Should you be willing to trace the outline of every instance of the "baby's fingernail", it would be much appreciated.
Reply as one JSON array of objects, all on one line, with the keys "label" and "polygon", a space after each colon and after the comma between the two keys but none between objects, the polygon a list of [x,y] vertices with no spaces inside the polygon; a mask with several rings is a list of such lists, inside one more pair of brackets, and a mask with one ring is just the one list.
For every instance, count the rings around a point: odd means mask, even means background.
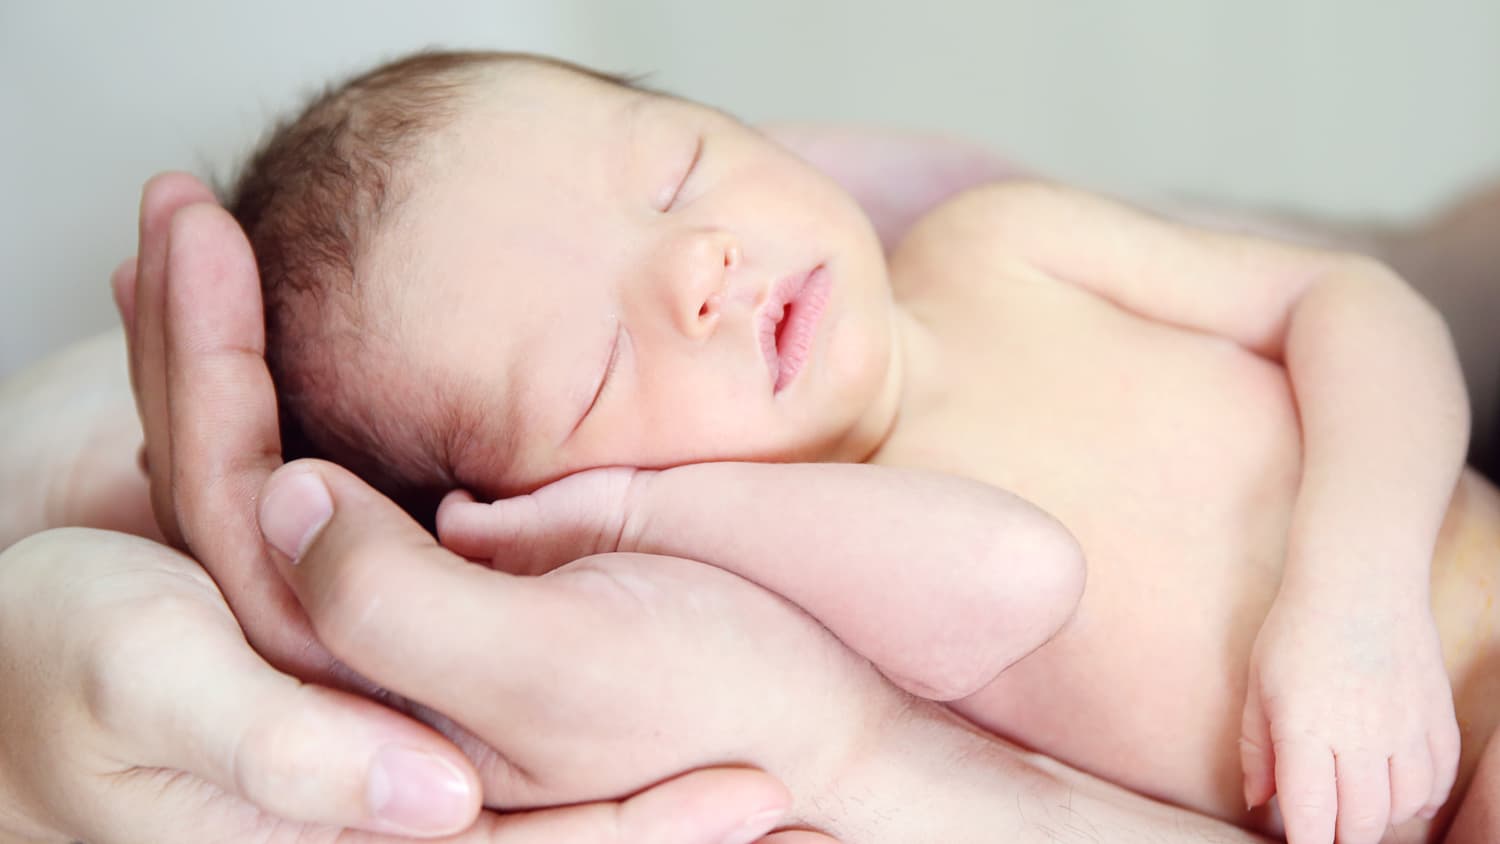
[{"label": "baby's fingernail", "polygon": [[722,840],[722,844],[750,844],[769,833],[780,821],[784,814],[784,810],[772,809],[755,814],[744,821],[741,825],[731,832]]},{"label": "baby's fingernail", "polygon": [[263,492],[259,513],[261,530],[268,541],[295,563],[300,557],[319,530],[332,517],[333,505],[329,492],[319,477],[309,471],[283,470],[272,476]]},{"label": "baby's fingernail", "polygon": [[456,832],[469,824],[477,807],[469,781],[459,769],[443,758],[406,747],[392,745],[381,749],[372,766],[367,786],[367,803],[374,817],[399,832],[430,835]]},{"label": "baby's fingernail", "polygon": [[1419,817],[1424,820],[1431,820],[1435,817],[1439,810],[1439,807],[1425,807],[1418,812]]}]

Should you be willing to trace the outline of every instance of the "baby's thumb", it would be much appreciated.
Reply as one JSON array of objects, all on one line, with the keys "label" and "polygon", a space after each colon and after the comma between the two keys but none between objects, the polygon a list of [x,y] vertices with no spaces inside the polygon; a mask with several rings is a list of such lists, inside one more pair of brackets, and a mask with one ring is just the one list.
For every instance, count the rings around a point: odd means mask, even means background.
[{"label": "baby's thumb", "polygon": [[439,541],[451,551],[472,560],[487,562],[493,560],[499,547],[513,530],[502,529],[499,508],[477,502],[472,495],[463,490],[452,490],[442,500],[436,513],[436,526]]},{"label": "baby's thumb", "polygon": [[1265,804],[1275,793],[1275,758],[1269,721],[1264,711],[1257,678],[1252,674],[1243,713],[1241,736],[1239,741],[1242,769],[1244,775],[1243,792],[1247,810]]},{"label": "baby's thumb", "polygon": [[436,524],[439,541],[448,549],[467,558],[489,563],[496,569],[513,575],[540,575],[582,557],[616,550],[614,540],[618,531],[609,531],[604,506],[573,494],[575,489],[545,489],[539,492],[502,499],[487,504],[478,502],[461,489],[447,494],[438,508]]}]

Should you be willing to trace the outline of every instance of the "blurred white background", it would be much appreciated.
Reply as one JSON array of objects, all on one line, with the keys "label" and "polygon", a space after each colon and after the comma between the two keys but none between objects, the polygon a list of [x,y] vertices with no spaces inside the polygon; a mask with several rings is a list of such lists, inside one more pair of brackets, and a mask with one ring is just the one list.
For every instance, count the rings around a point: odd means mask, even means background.
[{"label": "blurred white background", "polygon": [[135,206],[141,181],[162,168],[228,174],[273,117],[331,78],[419,47],[435,45],[519,49],[551,53],[607,70],[650,74],[649,84],[721,106],[749,120],[828,120],[922,129],[968,138],[1058,178],[1133,197],[1192,196],[1359,218],[1410,220],[1475,180],[1500,172],[1500,4],[1491,0],[1265,0],[1255,3],[1148,0],[1133,2],[766,0],[736,4],[685,0],[457,0],[425,3],[167,0],[129,3],[0,1],[0,376],[114,320],[106,275],[134,246]]}]

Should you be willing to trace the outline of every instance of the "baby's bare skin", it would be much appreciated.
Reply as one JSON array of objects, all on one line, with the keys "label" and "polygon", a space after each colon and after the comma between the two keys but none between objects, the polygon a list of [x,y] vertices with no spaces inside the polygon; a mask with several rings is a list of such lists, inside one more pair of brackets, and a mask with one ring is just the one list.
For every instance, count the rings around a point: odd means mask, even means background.
[{"label": "baby's bare skin", "polygon": [[[892,259],[892,280],[901,304],[916,319],[930,368],[907,376],[921,385],[873,463],[942,469],[1014,491],[1057,516],[1079,539],[1089,563],[1089,583],[1075,617],[1054,640],[955,708],[1002,735],[1136,790],[1241,823],[1257,823],[1244,809],[1239,739],[1253,644],[1279,589],[1304,454],[1293,389],[1285,369],[1225,340],[1143,319],[1075,285],[1047,278],[1019,262],[1010,276],[976,277],[972,255],[962,244],[976,229],[941,211],[919,229]],[[1462,795],[1495,724],[1500,630],[1492,600],[1500,563],[1500,492],[1477,475],[1466,471],[1448,513],[1432,567],[1433,600],[1464,739],[1458,794]],[[1419,819],[1399,829],[1399,840],[1423,840],[1428,825]]]},{"label": "baby's bare skin", "polygon": [[[1439,638],[1428,598],[1432,554],[1460,468],[1467,412],[1447,330],[1435,312],[1389,271],[1368,261],[1167,227],[1083,194],[1027,185],[971,193],[933,214],[892,258],[889,275],[868,223],[851,201],[780,149],[721,114],[542,68],[499,77],[426,159],[420,183],[370,255],[370,310],[386,314],[361,362],[382,362],[380,419],[434,432],[449,479],[499,499],[605,466],[667,470],[716,461],[872,462],[952,473],[1023,494],[1054,514],[1081,539],[1094,573],[1078,616],[1058,640],[963,708],[991,728],[1149,793],[1243,821],[1240,798],[1258,804],[1281,792],[1294,842],[1375,841],[1387,822],[1439,807],[1451,788],[1460,743]],[[881,613],[889,624],[845,626],[878,596],[933,603],[931,593],[870,574],[868,554],[849,552],[790,569],[808,582],[850,584],[810,610],[851,647],[919,688],[932,680],[900,669],[930,638],[900,639],[910,618],[937,618],[939,633],[976,629],[968,615]],[[830,527],[868,497],[863,476],[841,494],[756,497]],[[747,548],[766,547],[756,534],[789,518],[697,518]],[[746,472],[727,463],[688,492],[690,502],[721,504]],[[788,317],[776,295],[823,269],[829,278],[826,299],[801,298]],[[664,552],[758,573],[709,546]],[[904,554],[920,577],[954,577],[946,559]],[[837,475],[809,466],[796,489],[805,493]],[[486,558],[499,531],[464,552]],[[791,555],[769,552],[767,566],[786,570]],[[932,495],[914,495],[912,509],[932,508]],[[776,590],[806,606],[794,584]]]}]

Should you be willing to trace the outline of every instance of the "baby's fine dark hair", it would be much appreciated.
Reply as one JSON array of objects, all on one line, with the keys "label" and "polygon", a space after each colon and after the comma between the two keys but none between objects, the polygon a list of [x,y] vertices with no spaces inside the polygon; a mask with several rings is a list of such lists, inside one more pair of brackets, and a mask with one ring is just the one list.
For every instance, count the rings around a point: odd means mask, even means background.
[{"label": "baby's fine dark hair", "polygon": [[375,353],[373,339],[381,329],[364,306],[359,263],[382,224],[411,191],[411,167],[426,141],[455,121],[486,74],[520,62],[549,64],[629,87],[635,83],[550,58],[512,52],[426,51],[393,61],[323,89],[293,116],[273,126],[220,199],[245,231],[256,258],[261,281],[266,329],[266,359],[276,388],[284,458],[319,457],[343,464],[428,523],[439,497],[453,486],[451,428],[433,420],[449,406],[441,384],[424,381],[419,372],[392,378],[403,362]]}]

